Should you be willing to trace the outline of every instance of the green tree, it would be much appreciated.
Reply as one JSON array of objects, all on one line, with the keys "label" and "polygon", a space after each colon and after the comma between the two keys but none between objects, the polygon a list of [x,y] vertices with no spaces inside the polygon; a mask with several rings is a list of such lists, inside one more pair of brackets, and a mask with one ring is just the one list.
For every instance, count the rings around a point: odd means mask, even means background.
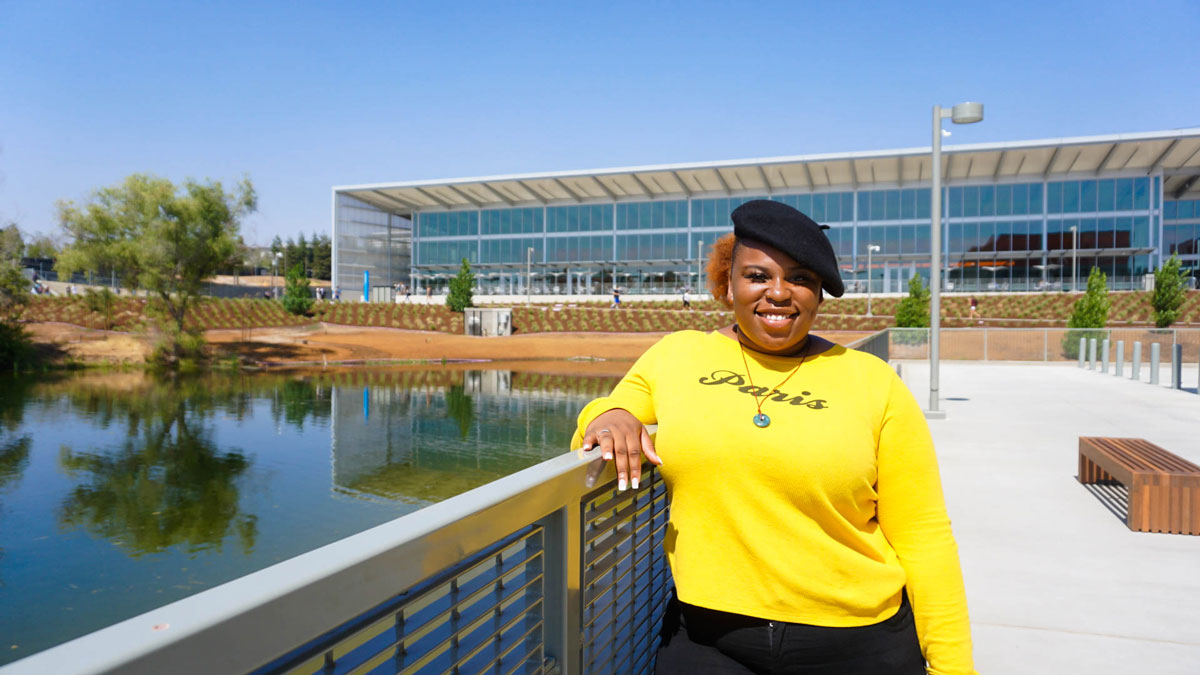
[{"label": "green tree", "polygon": [[1181,270],[1181,262],[1175,253],[1155,271],[1155,285],[1151,300],[1153,310],[1152,315],[1157,328],[1167,328],[1179,318],[1180,308],[1185,301],[1186,293],[1184,282],[1185,278]]},{"label": "green tree", "polygon": [[295,315],[303,315],[310,310],[314,302],[309,287],[309,280],[305,275],[301,264],[297,262],[287,271],[284,294],[282,300],[284,308],[289,312]]},{"label": "green tree", "polygon": [[330,237],[326,234],[314,234],[312,241],[312,277],[321,280],[331,280],[331,270],[332,250]]},{"label": "green tree", "polygon": [[19,231],[13,223],[0,230],[0,368],[7,369],[30,362],[33,355],[32,339],[18,320],[29,302],[31,281],[22,274],[21,261],[24,245]]},{"label": "green tree", "polygon": [[7,261],[11,261],[19,265],[21,257],[25,255],[25,245],[19,229],[15,223],[11,223],[0,230],[0,257]]},{"label": "green tree", "polygon": [[456,312],[463,312],[465,308],[474,306],[472,293],[473,279],[467,259],[463,257],[461,266],[457,275],[449,281],[449,291],[446,302],[450,310]]},{"label": "green tree", "polygon": [[35,238],[26,245],[24,254],[26,257],[35,258],[52,259],[57,258],[59,251],[58,246],[51,237],[43,235]]},{"label": "green tree", "polygon": [[1069,358],[1077,358],[1079,354],[1079,342],[1081,338],[1092,339],[1103,339],[1104,335],[1102,328],[1106,325],[1111,302],[1108,293],[1106,276],[1098,267],[1092,267],[1088,276],[1085,293],[1076,301],[1067,323],[1069,329],[1063,339],[1064,354]]},{"label": "green tree", "polygon": [[[232,192],[227,192],[220,182],[201,183],[190,179],[178,186],[166,179],[146,174],[132,174],[123,183],[96,191],[89,202],[80,206],[68,201],[58,203],[60,221],[68,242],[55,264],[61,276],[76,272],[112,270],[120,275],[126,287],[148,289],[156,308],[169,322],[169,334],[182,337],[188,312],[200,298],[206,279],[219,271],[233,257],[242,218],[256,209],[256,194],[249,179],[243,179]],[[174,345],[184,344],[172,339]]]},{"label": "green tree", "polygon": [[895,322],[897,327],[930,327],[930,302],[931,294],[920,275],[913,274],[908,283],[908,295],[899,302],[895,311]]}]

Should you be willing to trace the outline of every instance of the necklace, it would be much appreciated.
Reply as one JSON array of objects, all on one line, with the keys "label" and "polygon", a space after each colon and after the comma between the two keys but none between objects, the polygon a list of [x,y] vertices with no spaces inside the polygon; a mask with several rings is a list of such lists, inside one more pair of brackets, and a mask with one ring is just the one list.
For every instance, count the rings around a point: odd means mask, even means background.
[{"label": "necklace", "polygon": [[[761,398],[756,394],[752,394],[756,402],[757,413],[753,416],[752,421],[757,427],[762,428],[769,426],[771,422],[770,417],[762,412],[762,407],[770,394],[779,390],[799,369],[807,358],[811,344],[811,338],[806,338],[804,353],[799,364],[775,387],[763,394]],[[739,338],[738,342],[741,354],[746,371],[747,378],[750,382],[750,386],[754,389],[754,385],[746,357],[744,347]]]}]

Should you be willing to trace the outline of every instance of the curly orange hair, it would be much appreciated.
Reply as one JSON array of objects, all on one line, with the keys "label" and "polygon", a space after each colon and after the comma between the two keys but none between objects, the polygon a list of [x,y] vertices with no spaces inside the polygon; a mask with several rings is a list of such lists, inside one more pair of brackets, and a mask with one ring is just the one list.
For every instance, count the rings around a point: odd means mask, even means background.
[{"label": "curly orange hair", "polygon": [[728,293],[733,254],[737,241],[734,233],[729,233],[717,239],[710,248],[709,256],[706,269],[708,288],[715,299],[727,308],[733,308],[728,299]]}]

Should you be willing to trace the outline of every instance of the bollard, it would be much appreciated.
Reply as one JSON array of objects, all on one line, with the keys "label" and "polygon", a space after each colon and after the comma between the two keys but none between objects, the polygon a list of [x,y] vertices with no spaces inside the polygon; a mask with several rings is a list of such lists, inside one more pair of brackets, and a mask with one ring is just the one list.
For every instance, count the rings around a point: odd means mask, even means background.
[{"label": "bollard", "polygon": [[1140,381],[1140,366],[1142,346],[1140,341],[1134,343],[1133,350],[1133,354],[1131,368],[1131,379],[1135,381]]},{"label": "bollard", "polygon": [[1110,347],[1110,340],[1106,337],[1102,343],[1102,352],[1101,373],[1107,374],[1109,369]]},{"label": "bollard", "polygon": [[1081,369],[1085,367],[1086,347],[1086,338],[1081,337],[1079,343],[1078,366]]},{"label": "bollard", "polygon": [[1092,337],[1089,341],[1089,361],[1088,370],[1095,370],[1096,365],[1097,345],[1097,339]]},{"label": "bollard", "polygon": [[1171,381],[1171,389],[1182,389],[1182,345],[1177,343],[1172,346]]},{"label": "bollard", "polygon": [[1150,359],[1149,368],[1150,366],[1150,374],[1149,383],[1153,385],[1159,384],[1159,368],[1161,345],[1156,342],[1151,344]]},{"label": "bollard", "polygon": [[1115,360],[1114,376],[1119,377],[1123,376],[1124,348],[1124,341],[1122,340],[1117,341],[1117,346]]}]

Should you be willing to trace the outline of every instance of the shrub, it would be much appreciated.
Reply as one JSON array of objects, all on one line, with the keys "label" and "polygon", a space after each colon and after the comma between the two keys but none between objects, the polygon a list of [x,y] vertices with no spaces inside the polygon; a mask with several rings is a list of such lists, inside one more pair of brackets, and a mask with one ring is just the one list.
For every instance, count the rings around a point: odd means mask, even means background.
[{"label": "shrub", "polygon": [[930,323],[930,310],[929,306],[931,293],[925,285],[923,279],[920,275],[913,275],[910,279],[908,285],[909,295],[900,301],[895,310],[895,323],[897,327],[928,327]]},{"label": "shrub", "polygon": [[1156,327],[1165,329],[1180,318],[1180,308],[1183,304],[1187,293],[1184,288],[1184,278],[1181,272],[1181,263],[1176,253],[1172,255],[1155,273],[1155,287],[1151,297],[1152,315]]},{"label": "shrub", "polygon": [[463,257],[460,269],[457,275],[449,281],[449,292],[446,299],[446,304],[452,312],[461,313],[468,307],[473,307],[473,299],[471,290],[473,283],[473,279],[467,259]]},{"label": "shrub", "polygon": [[303,268],[299,263],[291,267],[286,276],[284,295],[282,299],[283,306],[286,311],[294,315],[304,315],[310,310],[314,302],[309,287],[309,281],[304,275]]},{"label": "shrub", "polygon": [[1105,275],[1098,267],[1093,267],[1089,273],[1085,293],[1074,303],[1073,310],[1067,322],[1068,329],[1084,329],[1082,330],[1068,330],[1063,339],[1063,351],[1067,358],[1077,358],[1079,354],[1079,342],[1081,338],[1102,338],[1105,331],[1100,330],[1106,325],[1111,304],[1108,294]]}]

